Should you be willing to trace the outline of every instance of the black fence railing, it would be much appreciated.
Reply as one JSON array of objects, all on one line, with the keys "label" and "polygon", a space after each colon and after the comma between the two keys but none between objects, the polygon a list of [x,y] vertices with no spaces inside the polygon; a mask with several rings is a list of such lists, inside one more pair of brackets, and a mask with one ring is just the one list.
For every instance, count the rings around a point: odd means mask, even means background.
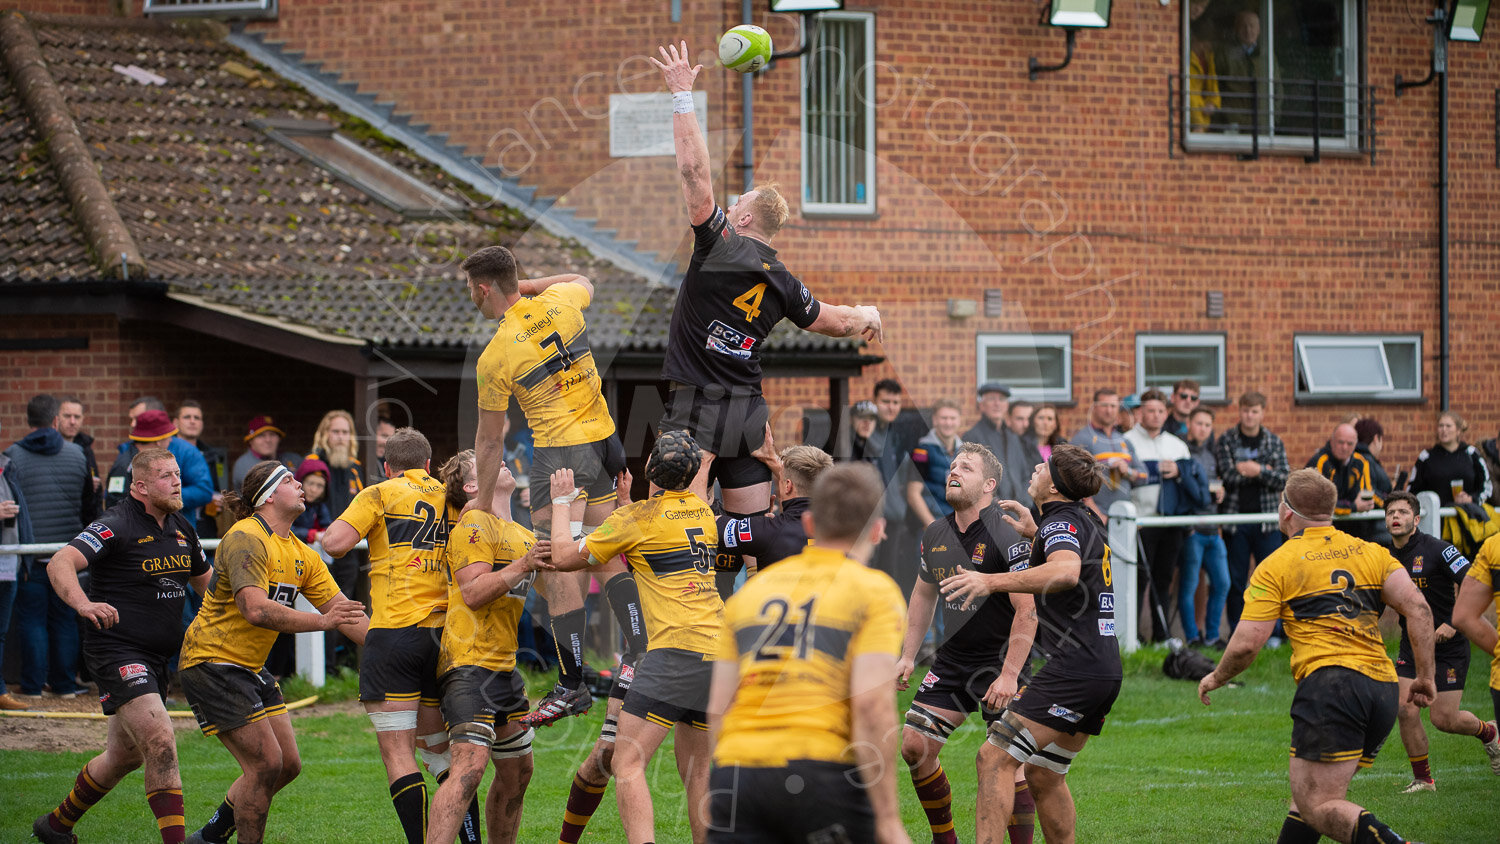
[{"label": "black fence railing", "polygon": [[1309,163],[1318,161],[1326,150],[1367,154],[1373,164],[1376,154],[1377,86],[1316,79],[1265,79],[1242,77],[1168,74],[1169,157],[1175,157],[1177,149],[1237,152],[1244,159],[1257,159],[1264,150],[1299,151]]}]

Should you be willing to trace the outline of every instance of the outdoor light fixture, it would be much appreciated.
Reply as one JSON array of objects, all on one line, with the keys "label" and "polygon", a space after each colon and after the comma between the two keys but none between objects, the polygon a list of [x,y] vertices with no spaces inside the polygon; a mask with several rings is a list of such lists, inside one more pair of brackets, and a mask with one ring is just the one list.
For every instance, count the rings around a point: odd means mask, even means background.
[{"label": "outdoor light fixture", "polygon": [[1489,6],[1489,0],[1455,0],[1449,19],[1448,39],[1457,41],[1479,42],[1482,37]]},{"label": "outdoor light fixture", "polygon": [[[1065,29],[1066,35],[1066,54],[1063,61],[1056,65],[1041,65],[1035,57],[1028,58],[1028,76],[1033,82],[1039,74],[1058,71],[1068,66],[1072,59],[1076,41],[1076,31],[1080,28],[1107,28],[1109,24],[1111,0],[1051,0],[1045,8],[1042,24]],[[1459,0],[1459,2],[1487,2],[1487,0]]]}]

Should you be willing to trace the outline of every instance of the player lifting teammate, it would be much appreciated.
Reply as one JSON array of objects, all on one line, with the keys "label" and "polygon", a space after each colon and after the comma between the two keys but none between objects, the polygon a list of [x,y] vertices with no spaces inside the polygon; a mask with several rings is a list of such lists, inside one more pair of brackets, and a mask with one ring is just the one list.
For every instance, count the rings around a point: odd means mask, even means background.
[{"label": "player lifting teammate", "polygon": [[[360,699],[375,729],[392,801],[409,844],[420,844],[426,836],[427,786],[413,756],[420,738],[423,761],[436,777],[447,767],[447,735],[443,728],[436,674],[440,639],[446,616],[448,588],[443,556],[456,512],[448,508],[443,484],[429,475],[431,447],[424,435],[412,428],[400,428],[386,441],[384,463],[387,480],[363,489],[323,535],[322,545],[331,556],[342,557],[363,537],[369,540],[372,614],[359,670]],[[477,829],[477,818],[469,826]]]},{"label": "player lifting teammate", "polygon": [[1038,642],[1047,661],[1024,690],[1011,700],[1002,716],[989,724],[988,739],[979,752],[977,839],[1001,842],[1013,807],[1015,773],[1023,765],[1046,842],[1073,842],[1077,813],[1065,778],[1073,761],[1091,736],[1098,735],[1119,691],[1123,677],[1115,626],[1111,568],[1103,525],[1083,501],[1097,493],[1100,482],[1092,453],[1075,445],[1055,446],[1049,460],[1035,467],[1028,489],[1041,514],[1039,523],[1015,501],[1003,502],[1006,522],[1032,541],[1030,564],[1025,570],[991,574],[967,570],[941,581],[941,591],[947,600],[965,604],[992,592],[1024,592],[1037,594]]},{"label": "player lifting teammate", "polygon": [[[225,844],[233,833],[240,844],[260,844],[272,798],[301,773],[301,759],[280,687],[264,663],[278,634],[338,630],[362,645],[369,622],[362,605],[343,596],[319,554],[292,534],[291,525],[305,508],[301,485],[279,461],[263,461],[248,471],[239,494],[228,493],[224,504],[237,521],[224,536],[215,557],[221,564],[183,641],[179,680],[203,734],[217,737],[236,759],[242,770],[208,824],[187,837],[187,844]],[[293,608],[299,593],[318,610],[311,613]]]},{"label": "player lifting teammate", "polygon": [[[950,736],[976,709],[987,724],[995,719],[1029,678],[1028,662],[1037,627],[1035,600],[1028,593],[989,596],[973,602],[943,601],[945,640],[939,648],[905,718],[901,750],[936,844],[955,844],[950,784],[937,756]],[[901,657],[897,664],[897,688],[906,690],[918,650],[933,619],[941,581],[965,569],[987,574],[1026,569],[1032,548],[1007,522],[993,499],[1004,469],[989,448],[972,442],[962,445],[947,476],[946,499],[955,511],[931,523],[924,532],[918,580],[912,593]],[[1033,831],[1034,805],[1023,776],[1016,779],[1013,815],[1008,821],[1009,840],[1014,844],[1030,844]]]},{"label": "player lifting teammate", "polygon": [[1385,605],[1405,616],[1415,668],[1406,699],[1416,706],[1429,706],[1435,695],[1433,673],[1433,614],[1405,569],[1380,546],[1346,535],[1331,525],[1338,494],[1333,483],[1311,468],[1289,474],[1279,507],[1279,527],[1289,540],[1256,567],[1245,593],[1245,610],[1217,667],[1199,682],[1199,696],[1206,706],[1210,695],[1250,665],[1280,619],[1292,646],[1291,667],[1297,686],[1291,707],[1293,726],[1289,773],[1292,807],[1282,826],[1278,844],[1313,844],[1322,836],[1356,844],[1392,844],[1406,840],[1345,796],[1356,769],[1371,764],[1398,717],[1397,674],[1386,652],[1378,622]]},{"label": "player lifting teammate", "polygon": [[688,430],[704,450],[703,463],[691,486],[694,493],[706,501],[710,484],[716,479],[722,492],[725,514],[740,517],[762,514],[770,507],[770,471],[751,454],[759,446],[769,414],[761,392],[760,357],[763,343],[784,316],[803,329],[835,337],[880,338],[880,313],[872,306],[847,307],[822,303],[783,265],[770,243],[789,217],[787,203],[773,186],[761,186],[745,193],[725,212],[714,200],[707,146],[693,113],[692,90],[701,66],[692,66],[684,41],[681,45],[659,48],[663,61],[650,60],[662,71],[674,102],[673,126],[677,165],[696,244],[674,306],[662,378],[672,385],[661,430]]},{"label": "player lifting teammate", "polygon": [[710,841],[755,844],[774,842],[910,842],[900,818],[895,783],[895,661],[901,634],[902,600],[892,579],[866,567],[874,546],[882,534],[882,487],[876,470],[864,464],[845,464],[826,471],[813,487],[810,511],[802,516],[817,543],[753,577],[725,606],[725,630],[716,647],[710,709],[717,735],[712,782]]},{"label": "player lifting teammate", "polygon": [[[587,278],[574,274],[520,280],[514,257],[505,247],[493,246],[478,250],[461,264],[471,300],[485,318],[497,321],[495,334],[477,361],[479,419],[476,443],[479,506],[488,507],[504,451],[505,413],[514,395],[533,431],[536,441],[530,473],[532,525],[548,528],[553,501],[537,492],[547,489],[553,471],[571,468],[583,494],[564,503],[574,539],[590,533],[614,509],[617,479],[626,459],[601,389],[601,379],[589,344],[583,309],[589,305],[594,289]],[[583,714],[592,706],[592,697],[584,683],[582,669],[587,575],[544,573],[538,582],[548,601],[559,660],[559,682],[524,721],[529,726],[544,726],[566,716]],[[628,640],[618,677],[625,683],[645,646],[637,586],[620,561],[609,561],[594,573]]]},{"label": "player lifting teammate", "polygon": [[802,517],[808,508],[810,491],[819,476],[833,465],[832,458],[820,449],[805,445],[791,446],[778,453],[768,425],[763,443],[753,454],[771,470],[779,504],[779,512],[746,517],[720,515],[717,521],[720,542],[715,564],[716,584],[724,601],[732,594],[738,574],[745,566],[745,556],[754,559],[758,567],[764,567],[801,552],[807,544],[808,538]]},{"label": "player lifting teammate", "polygon": [[[654,491],[650,498],[618,508],[597,531],[578,542],[571,539],[565,515],[556,509],[552,515],[552,564],[559,570],[576,570],[624,555],[637,575],[649,638],[648,650],[637,666],[634,682],[625,696],[612,763],[620,816],[630,844],[654,841],[654,814],[645,768],[668,733],[682,723],[673,740],[679,772],[685,785],[689,822],[695,844],[703,843],[706,826],[704,798],[707,786],[710,747],[706,712],[711,672],[710,657],[722,633],[723,607],[714,583],[712,571],[716,545],[714,513],[688,487],[699,468],[702,453],[689,435],[673,430],[659,436],[645,467]],[[554,499],[566,499],[577,493],[570,470],[556,472],[549,485]]]},{"label": "player lifting teammate", "polygon": [[[449,577],[449,608],[442,636],[439,666],[443,716],[449,730],[451,766],[435,797],[427,834],[428,844],[451,844],[458,833],[468,805],[471,809],[488,760],[493,758],[496,772],[484,805],[489,840],[500,844],[517,841],[523,797],[532,774],[532,730],[518,723],[528,710],[523,679],[516,670],[517,629],[526,594],[538,568],[543,566],[551,543],[537,543],[532,533],[509,519],[515,480],[503,462],[494,485],[492,506],[466,509],[454,530],[446,555]],[[450,509],[463,509],[478,491],[474,451],[465,451],[450,459],[441,470]]]}]

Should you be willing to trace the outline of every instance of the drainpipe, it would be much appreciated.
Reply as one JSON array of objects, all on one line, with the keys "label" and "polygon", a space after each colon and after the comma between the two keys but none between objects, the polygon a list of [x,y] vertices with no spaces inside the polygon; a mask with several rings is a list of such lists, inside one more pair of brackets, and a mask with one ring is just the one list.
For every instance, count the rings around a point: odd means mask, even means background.
[{"label": "drainpipe", "polygon": [[[740,166],[742,173],[742,193],[748,192],[754,187],[753,133],[754,120],[753,107],[753,81],[754,73],[741,74],[742,120],[743,124],[742,159]],[[742,0],[742,23],[747,24],[753,23],[752,0]]]},{"label": "drainpipe", "polygon": [[1449,220],[1449,117],[1447,73],[1445,69],[1438,73],[1439,93],[1439,174],[1440,298],[1440,327],[1441,410],[1447,412],[1450,408],[1450,243]]}]

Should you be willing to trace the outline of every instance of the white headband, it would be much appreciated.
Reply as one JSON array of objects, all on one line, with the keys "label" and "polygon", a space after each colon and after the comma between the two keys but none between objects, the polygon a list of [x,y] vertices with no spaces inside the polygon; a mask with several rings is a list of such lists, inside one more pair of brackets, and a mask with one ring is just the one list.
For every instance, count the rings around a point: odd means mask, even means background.
[{"label": "white headband", "polygon": [[266,503],[283,480],[293,474],[283,465],[279,465],[262,485],[254,497],[251,510],[257,509]]}]

